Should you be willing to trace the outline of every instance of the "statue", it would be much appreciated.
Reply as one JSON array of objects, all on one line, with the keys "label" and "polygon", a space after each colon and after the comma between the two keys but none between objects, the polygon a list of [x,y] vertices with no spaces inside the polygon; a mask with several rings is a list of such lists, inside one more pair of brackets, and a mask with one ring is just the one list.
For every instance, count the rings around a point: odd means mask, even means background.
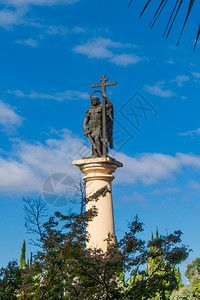
[{"label": "statue", "polygon": [[[103,145],[102,141],[103,135],[102,112],[103,108],[103,104],[100,103],[100,99],[96,96],[93,96],[90,98],[91,102],[91,106],[88,110],[85,117],[83,127],[84,131],[84,135],[90,138],[90,140],[92,143],[92,156],[102,156],[103,154]],[[112,104],[105,94],[101,96],[103,96],[106,102],[106,137],[108,142],[111,149],[113,148],[113,139],[112,135],[113,131],[113,108]],[[108,150],[106,145],[106,155],[108,154]]]},{"label": "statue", "polygon": [[[116,85],[116,82],[110,83],[106,83],[107,79],[105,75],[99,80],[103,82],[99,84],[92,85],[92,87],[97,87],[101,86],[103,91],[97,91],[93,92],[91,96],[90,95],[91,106],[88,110],[85,117],[83,125],[84,135],[88,137],[92,144],[92,156],[96,156],[99,157],[108,155],[108,148],[107,144],[109,143],[109,146],[112,150],[113,146],[113,106],[111,102],[108,98],[106,94],[106,86],[111,85]],[[102,103],[100,103],[100,99],[96,96],[92,95],[97,92],[100,92],[102,95]]]}]

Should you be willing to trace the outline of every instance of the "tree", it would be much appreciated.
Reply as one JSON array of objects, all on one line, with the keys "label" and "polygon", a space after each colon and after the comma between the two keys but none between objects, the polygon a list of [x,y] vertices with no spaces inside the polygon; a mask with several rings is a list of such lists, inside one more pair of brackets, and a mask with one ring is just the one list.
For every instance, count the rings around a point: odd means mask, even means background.
[{"label": "tree", "polygon": [[187,265],[187,269],[186,270],[185,275],[189,280],[191,289],[194,294],[197,298],[198,299],[200,299],[200,258],[196,258],[191,264]]},{"label": "tree", "polygon": [[33,261],[33,255],[31,251],[30,256],[30,267],[32,265]]},{"label": "tree", "polygon": [[190,281],[192,277],[196,275],[199,275],[200,277],[200,258],[196,258],[191,264],[187,265],[187,269],[186,270],[185,275]]},{"label": "tree", "polygon": [[183,287],[181,276],[181,274],[179,268],[175,268],[174,266],[174,271],[176,279],[177,285],[177,289],[179,289],[179,288]]},{"label": "tree", "polygon": [[[171,11],[169,15],[169,18],[164,31],[163,36],[168,37],[174,24],[177,17],[177,16],[180,12],[181,7],[185,4],[186,0],[175,0],[173,4]],[[154,15],[150,24],[150,26],[149,24],[150,29],[154,26],[159,17],[163,11],[167,6],[167,4],[171,1],[165,0],[160,0]],[[187,9],[185,15],[185,19],[183,20],[183,24],[177,43],[178,46],[182,35],[191,12],[194,6],[194,4],[198,1],[192,0],[190,0],[188,4]],[[145,0],[146,4],[145,4],[140,16],[141,17],[147,9],[151,3],[155,3],[156,1],[149,0]],[[200,24],[199,26],[196,37],[194,48],[195,49],[199,38],[200,32]],[[129,6],[132,4],[133,0],[130,0],[129,5]]]},{"label": "tree", "polygon": [[[151,298],[151,300],[164,299],[169,299],[170,297],[171,292],[175,289],[177,289],[182,286],[181,275],[179,269],[174,266],[171,266],[168,261],[163,261],[162,253],[160,256],[159,253],[160,249],[156,247],[152,246],[150,248],[150,252],[154,253],[156,256],[154,259],[153,254],[148,260],[148,266],[147,271],[150,276],[154,271],[156,275],[164,276],[163,277],[163,279],[161,289],[156,291],[155,295]],[[155,240],[159,240],[159,236],[158,229],[156,229],[156,235]],[[154,241],[154,237],[152,232],[151,241]],[[158,267],[159,263],[161,265],[160,266],[159,270],[155,272],[155,271]],[[168,276],[165,276],[166,274],[165,275],[167,268],[168,270]]]},{"label": "tree", "polygon": [[21,249],[20,264],[19,265],[20,269],[25,269],[26,264],[25,259],[26,259],[25,255],[26,251],[26,247],[25,240],[23,240],[22,248]]},{"label": "tree", "polygon": [[17,294],[22,285],[22,274],[23,270],[19,268],[19,267],[16,261],[11,261],[13,262],[9,262],[8,266],[5,268],[1,268],[0,271],[0,299],[6,299],[13,300],[18,299]]},{"label": "tree", "polygon": [[190,287],[189,286],[185,286],[183,287],[178,290],[174,290],[171,295],[170,298],[170,300],[194,300],[193,295],[193,293]]},{"label": "tree", "polygon": [[200,299],[200,276],[198,275],[194,275],[190,281],[190,283],[192,287],[192,291],[193,293],[197,299]]},{"label": "tree", "polygon": [[25,204],[24,206],[25,216],[25,226],[27,230],[27,234],[28,233],[32,235],[35,234],[39,237],[35,240],[31,239],[31,244],[35,246],[41,247],[43,238],[43,230],[42,223],[44,219],[48,217],[48,215],[46,205],[42,200],[40,196],[37,200],[37,201],[28,197],[24,197],[23,200]]},{"label": "tree", "polygon": [[185,275],[189,280],[189,285],[186,285],[178,290],[173,292],[170,299],[173,300],[177,300],[188,299],[186,300],[195,299],[200,299],[200,258],[196,258],[192,263],[188,265],[186,270]]},{"label": "tree", "polygon": [[[19,291],[22,299],[56,299],[148,299],[152,299],[153,295],[163,289],[163,280],[169,280],[169,268],[186,259],[189,251],[185,246],[180,246],[182,232],[177,231],[172,234],[165,236],[160,235],[157,239],[150,241],[141,240],[137,235],[143,231],[143,224],[139,221],[137,215],[130,223],[127,231],[122,239],[114,245],[110,242],[112,237],[108,236],[108,249],[105,254],[99,249],[87,249],[84,243],[90,239],[86,230],[88,223],[99,213],[94,206],[92,209],[86,212],[78,213],[70,212],[67,214],[62,214],[58,212],[45,223],[40,225],[42,235],[38,230],[40,241],[41,249],[34,258],[34,262],[24,270],[22,285]],[[153,272],[150,275],[145,269],[148,262],[153,256],[156,259],[161,257],[160,261]],[[99,196],[105,196],[109,191],[104,187],[85,201],[98,201]],[[132,281],[128,283],[124,281],[123,273],[132,275]],[[156,253],[149,250],[152,246],[158,250]],[[31,223],[34,227],[37,222],[31,219]],[[27,200],[27,208],[26,213],[30,211]],[[26,220],[30,219],[26,215]],[[37,208],[38,204],[33,207]],[[32,216],[37,214],[31,213]],[[26,224],[31,228],[30,224]],[[160,272],[162,267],[162,275]]]}]

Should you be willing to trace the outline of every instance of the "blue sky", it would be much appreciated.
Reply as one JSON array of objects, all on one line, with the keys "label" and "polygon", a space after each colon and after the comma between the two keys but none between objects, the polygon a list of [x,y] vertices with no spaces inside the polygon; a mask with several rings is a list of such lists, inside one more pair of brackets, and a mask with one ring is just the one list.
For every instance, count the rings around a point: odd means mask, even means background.
[{"label": "blue sky", "polygon": [[[5,266],[10,259],[19,258],[21,245],[24,238],[28,241],[30,237],[26,233],[24,226],[23,196],[36,196],[41,195],[43,184],[48,177],[56,173],[64,173],[76,180],[80,179],[80,174],[70,161],[80,158],[83,149],[87,152],[88,143],[83,136],[82,124],[85,113],[90,104],[88,96],[92,93],[91,84],[98,83],[102,75],[107,75],[110,81],[117,81],[118,85],[107,90],[115,110],[115,127],[114,131],[115,147],[111,155],[124,163],[124,168],[116,171],[116,179],[113,185],[115,225],[118,236],[126,230],[127,221],[137,214],[146,226],[143,237],[148,239],[157,226],[161,234],[179,229],[183,231],[183,242],[193,249],[188,262],[200,255],[199,225],[200,213],[199,193],[200,189],[200,155],[199,92],[200,88],[199,55],[199,47],[192,53],[198,21],[196,8],[192,14],[178,49],[176,43],[181,26],[182,11],[168,40],[162,39],[164,27],[160,19],[153,30],[148,30],[153,6],[141,20],[137,20],[144,1],[137,1],[128,9],[128,1],[48,0],[7,0],[0,3],[0,79],[0,206],[1,210],[0,227],[0,265]],[[145,114],[140,108],[133,108],[141,104],[147,109]],[[133,117],[133,109],[140,117]],[[186,264],[180,266],[183,273]],[[166,22],[166,13],[161,18]],[[51,212],[55,209],[48,205]],[[28,245],[28,252],[32,249]]]}]

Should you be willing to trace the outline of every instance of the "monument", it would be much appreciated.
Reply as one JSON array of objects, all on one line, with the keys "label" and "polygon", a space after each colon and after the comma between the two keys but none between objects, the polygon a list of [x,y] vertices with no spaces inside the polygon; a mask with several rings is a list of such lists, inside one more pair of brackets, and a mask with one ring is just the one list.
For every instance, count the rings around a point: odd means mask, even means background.
[{"label": "monument", "polygon": [[[86,197],[92,196],[96,192],[103,187],[107,187],[110,193],[107,193],[105,197],[100,197],[98,201],[89,201],[86,205],[86,210],[88,210],[95,205],[99,214],[87,225],[87,230],[90,236],[90,239],[86,246],[89,248],[100,248],[105,252],[107,249],[107,239],[110,234],[111,240],[114,244],[115,240],[112,195],[112,190],[111,183],[114,178],[113,174],[118,167],[123,167],[123,164],[108,155],[108,143],[111,150],[113,147],[113,106],[106,93],[106,87],[109,86],[116,85],[116,82],[109,83],[105,75],[100,79],[101,83],[92,85],[91,88],[101,87],[103,91],[96,90],[90,95],[91,107],[87,110],[83,125],[84,135],[90,139],[92,146],[92,156],[90,157],[79,160],[74,160],[73,164],[79,167],[81,171],[85,175],[83,179],[86,183]],[[99,97],[92,95],[97,92],[102,94],[102,104],[100,101]]]}]

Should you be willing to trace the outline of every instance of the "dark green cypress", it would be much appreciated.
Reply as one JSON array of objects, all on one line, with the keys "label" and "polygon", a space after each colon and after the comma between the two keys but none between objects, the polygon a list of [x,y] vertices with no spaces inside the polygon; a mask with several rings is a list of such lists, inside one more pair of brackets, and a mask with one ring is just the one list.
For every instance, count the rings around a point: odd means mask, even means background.
[{"label": "dark green cypress", "polygon": [[32,252],[30,254],[30,267],[32,265],[33,261]]},{"label": "dark green cypress", "polygon": [[21,249],[20,264],[19,265],[20,269],[25,269],[26,264],[25,260],[26,258],[25,257],[26,247],[25,240],[23,240],[22,248]]}]

